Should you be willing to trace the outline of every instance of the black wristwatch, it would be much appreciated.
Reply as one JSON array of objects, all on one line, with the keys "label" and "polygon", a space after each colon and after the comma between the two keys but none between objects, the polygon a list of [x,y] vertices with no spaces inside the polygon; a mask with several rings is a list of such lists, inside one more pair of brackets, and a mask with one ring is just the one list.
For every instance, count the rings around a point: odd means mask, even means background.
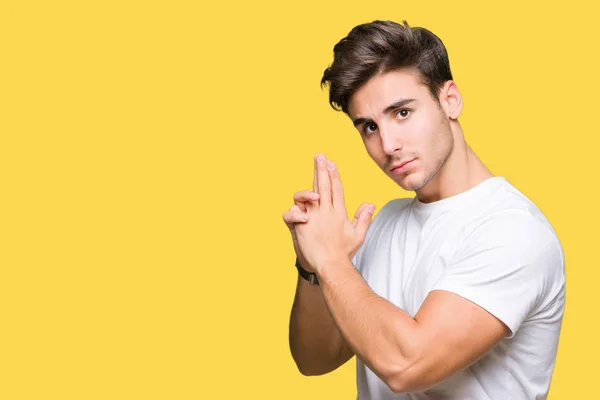
[{"label": "black wristwatch", "polygon": [[317,285],[319,284],[319,282],[316,274],[314,273],[309,272],[302,268],[302,267],[299,262],[298,258],[296,258],[296,260],[295,265],[298,270],[300,276],[309,282],[310,284]]}]

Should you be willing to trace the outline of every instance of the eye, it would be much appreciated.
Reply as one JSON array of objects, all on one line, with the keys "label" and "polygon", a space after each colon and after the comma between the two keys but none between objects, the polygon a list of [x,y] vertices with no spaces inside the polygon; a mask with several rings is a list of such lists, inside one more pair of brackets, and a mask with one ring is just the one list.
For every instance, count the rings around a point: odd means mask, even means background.
[{"label": "eye", "polygon": [[366,134],[370,134],[374,132],[377,128],[377,125],[374,123],[369,123],[364,126],[363,131]]},{"label": "eye", "polygon": [[396,113],[396,117],[399,119],[406,119],[410,114],[410,110],[406,109],[401,109]]}]

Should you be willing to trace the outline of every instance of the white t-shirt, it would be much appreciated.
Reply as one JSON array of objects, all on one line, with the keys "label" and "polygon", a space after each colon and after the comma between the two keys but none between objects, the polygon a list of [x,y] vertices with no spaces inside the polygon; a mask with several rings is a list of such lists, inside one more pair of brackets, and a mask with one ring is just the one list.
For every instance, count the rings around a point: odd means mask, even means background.
[{"label": "white t-shirt", "polygon": [[546,399],[554,366],[565,301],[565,279],[563,250],[555,232],[540,210],[524,195],[502,177],[491,177],[466,192],[432,203],[423,203],[414,198],[392,200],[381,209],[372,222],[363,245],[352,261],[373,291],[414,317],[430,291],[443,290],[455,293],[479,305],[505,323],[512,332],[477,362],[424,392],[396,395],[360,359],[356,359],[358,400],[410,399],[415,400],[436,399],[459,400]]}]

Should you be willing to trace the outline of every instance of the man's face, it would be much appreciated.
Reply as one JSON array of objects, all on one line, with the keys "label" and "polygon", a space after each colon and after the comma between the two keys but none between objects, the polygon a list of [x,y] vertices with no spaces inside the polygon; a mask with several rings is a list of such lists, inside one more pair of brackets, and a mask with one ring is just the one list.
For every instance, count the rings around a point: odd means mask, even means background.
[{"label": "man's face", "polygon": [[425,186],[436,174],[444,164],[452,150],[454,142],[449,120],[437,101],[430,94],[427,87],[421,83],[418,72],[411,70],[400,70],[378,75],[372,78],[351,96],[348,107],[349,115],[362,138],[369,155],[384,172],[405,190],[417,191]]}]

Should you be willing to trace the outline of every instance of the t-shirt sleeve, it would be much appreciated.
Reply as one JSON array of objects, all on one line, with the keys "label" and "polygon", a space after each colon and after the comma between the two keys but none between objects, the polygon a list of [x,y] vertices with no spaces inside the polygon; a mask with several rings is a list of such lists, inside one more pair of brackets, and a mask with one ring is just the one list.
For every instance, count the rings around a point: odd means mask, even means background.
[{"label": "t-shirt sleeve", "polygon": [[555,295],[564,282],[562,249],[555,235],[545,223],[524,212],[514,212],[506,214],[502,213],[483,222],[467,236],[454,254],[441,277],[434,286],[432,290],[446,290],[467,299],[483,308],[507,325],[511,332],[508,337],[514,336],[523,321],[547,301],[548,297]]}]

